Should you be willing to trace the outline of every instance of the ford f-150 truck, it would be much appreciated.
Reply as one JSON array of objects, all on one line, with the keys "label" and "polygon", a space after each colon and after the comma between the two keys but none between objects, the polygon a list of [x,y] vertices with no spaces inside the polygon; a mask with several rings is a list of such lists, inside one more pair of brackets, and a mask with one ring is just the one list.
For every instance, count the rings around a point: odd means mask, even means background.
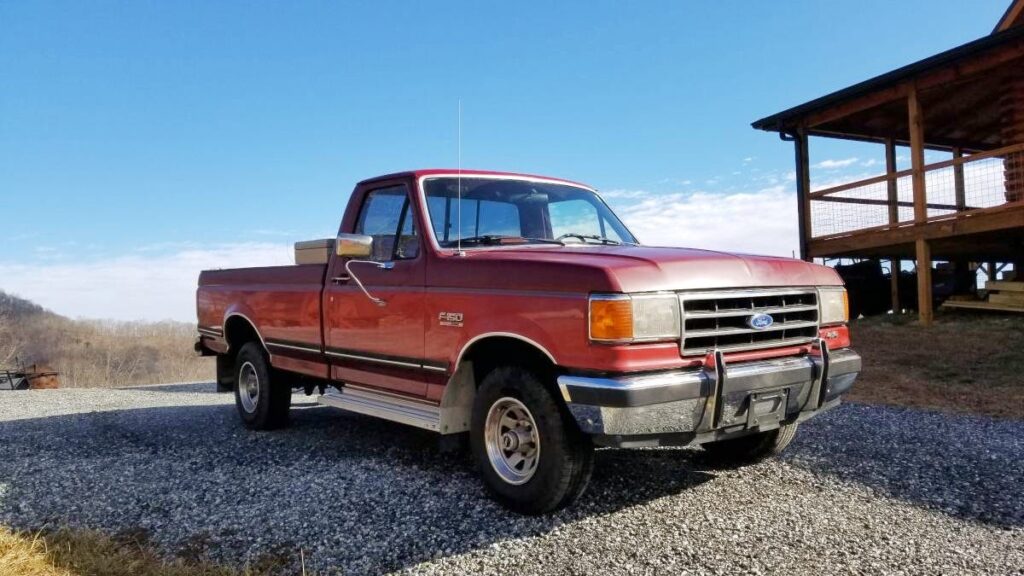
[{"label": "ford f-150 truck", "polygon": [[[850,347],[846,292],[833,269],[797,260],[642,245],[592,188],[563,179],[483,171],[421,170],[381,176],[357,184],[335,239],[297,244],[295,266],[203,271],[198,282],[198,352],[217,356],[218,387],[233,389],[242,423],[256,430],[286,425],[293,389],[319,394],[320,403],[434,431],[451,439],[466,436],[485,484],[496,499],[520,513],[543,513],[569,504],[584,491],[593,467],[594,446],[701,445],[708,458],[747,463],[776,454],[792,440],[799,423],[837,405],[860,371],[861,359]],[[698,220],[677,226],[702,226]]]}]

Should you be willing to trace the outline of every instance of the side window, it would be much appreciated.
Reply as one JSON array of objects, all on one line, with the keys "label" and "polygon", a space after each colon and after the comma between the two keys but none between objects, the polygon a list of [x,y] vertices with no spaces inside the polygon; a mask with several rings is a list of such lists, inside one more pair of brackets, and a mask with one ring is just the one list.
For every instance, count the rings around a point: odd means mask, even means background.
[{"label": "side window", "polygon": [[621,241],[620,237],[611,226],[607,226],[594,205],[584,200],[575,199],[549,203],[549,214],[553,236],[556,238],[566,233],[593,235]]},{"label": "side window", "polygon": [[419,240],[409,199],[404,186],[396,186],[370,191],[365,200],[356,227],[355,233],[372,236],[374,241],[372,259],[376,261],[388,261],[417,258],[419,251]]}]

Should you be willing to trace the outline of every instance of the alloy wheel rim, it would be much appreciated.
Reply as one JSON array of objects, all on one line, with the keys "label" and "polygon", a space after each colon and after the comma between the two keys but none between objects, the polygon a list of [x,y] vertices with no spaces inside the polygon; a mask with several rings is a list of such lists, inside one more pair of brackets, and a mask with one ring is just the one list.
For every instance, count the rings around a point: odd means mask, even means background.
[{"label": "alloy wheel rim", "polygon": [[535,420],[525,405],[517,399],[510,397],[503,397],[494,402],[488,412],[484,427],[485,445],[491,466],[503,481],[515,485],[524,484],[532,478],[538,467],[541,446]]},{"label": "alloy wheel rim", "polygon": [[242,366],[239,373],[238,388],[239,396],[242,406],[248,414],[255,412],[258,403],[260,387],[259,377],[254,366],[251,362],[245,362]]}]

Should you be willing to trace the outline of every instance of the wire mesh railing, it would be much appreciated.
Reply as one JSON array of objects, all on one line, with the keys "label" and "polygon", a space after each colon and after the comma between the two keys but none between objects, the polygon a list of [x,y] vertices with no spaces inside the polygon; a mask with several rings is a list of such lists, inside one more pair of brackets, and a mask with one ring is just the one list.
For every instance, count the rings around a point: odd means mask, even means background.
[{"label": "wire mesh railing", "polygon": [[[1024,143],[931,164],[924,167],[926,220],[942,219],[968,212],[991,209],[1011,203],[1024,202]],[[913,170],[904,170],[810,192],[811,238],[818,238],[915,222],[913,183]]]}]

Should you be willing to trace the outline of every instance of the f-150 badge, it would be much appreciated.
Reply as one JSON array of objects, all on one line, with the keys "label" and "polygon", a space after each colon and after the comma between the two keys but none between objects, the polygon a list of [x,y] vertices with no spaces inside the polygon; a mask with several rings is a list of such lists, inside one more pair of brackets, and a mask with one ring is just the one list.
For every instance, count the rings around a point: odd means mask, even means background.
[{"label": "f-150 badge", "polygon": [[457,312],[440,312],[438,318],[440,326],[463,327],[463,313]]}]

